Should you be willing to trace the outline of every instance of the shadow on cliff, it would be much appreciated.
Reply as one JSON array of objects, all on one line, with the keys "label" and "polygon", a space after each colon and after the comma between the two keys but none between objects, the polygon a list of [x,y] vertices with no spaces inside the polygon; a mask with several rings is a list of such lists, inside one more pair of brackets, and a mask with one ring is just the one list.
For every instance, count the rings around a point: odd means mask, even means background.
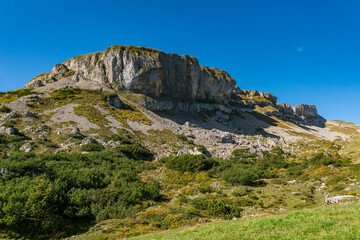
[{"label": "shadow on cliff", "polygon": [[263,137],[280,138],[279,136],[267,132],[263,129],[273,126],[277,126],[279,122],[265,115],[255,112],[230,114],[230,120],[218,120],[213,116],[207,114],[203,112],[197,113],[177,112],[173,111],[153,111],[159,116],[173,121],[181,125],[187,125],[190,127],[194,128],[198,127],[203,129],[210,130],[210,131],[214,129],[225,132],[236,134],[243,134],[249,136],[263,135]]}]

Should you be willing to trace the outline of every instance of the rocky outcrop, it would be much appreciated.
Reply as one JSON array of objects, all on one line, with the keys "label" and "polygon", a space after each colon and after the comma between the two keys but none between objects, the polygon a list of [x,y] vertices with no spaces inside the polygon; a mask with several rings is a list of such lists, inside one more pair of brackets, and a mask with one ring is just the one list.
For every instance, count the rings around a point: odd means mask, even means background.
[{"label": "rocky outcrop", "polygon": [[[313,124],[324,126],[325,120],[317,114],[316,106],[310,105],[300,105],[292,107],[288,103],[278,104],[277,97],[269,93],[265,93],[254,90],[243,90],[235,86],[236,82],[224,71],[218,69],[201,66],[196,58],[185,55],[169,54],[155,49],[130,46],[111,46],[104,51],[78,56],[67,60],[63,63],[55,65],[50,72],[38,75],[28,83],[26,87],[39,87],[59,81],[77,83],[84,83],[88,86],[88,82],[95,83],[114,90],[127,90],[151,97],[140,102],[140,105],[150,110],[185,112],[211,112],[217,120],[223,122],[230,119],[229,114],[236,112],[250,111],[261,108],[261,112],[267,115],[272,115],[292,122],[304,124]],[[108,104],[120,108],[124,105],[118,97],[108,98]]]},{"label": "rocky outcrop", "polygon": [[326,196],[325,201],[325,203],[330,204],[342,203],[347,202],[351,200],[359,198],[357,196],[349,195],[341,195],[343,196],[338,196],[327,198]]},{"label": "rocky outcrop", "polygon": [[27,87],[38,87],[56,81],[67,78],[71,78],[75,81],[94,81],[107,85],[116,90],[128,90],[145,94],[153,97],[174,99],[184,101],[199,101],[227,103],[235,86],[235,80],[229,76],[226,72],[215,68],[211,68],[200,66],[197,59],[186,55],[182,56],[175,54],[168,54],[158,50],[147,48],[128,46],[112,46],[105,51],[78,56],[65,61],[64,63],[55,65],[50,73],[45,73],[37,76],[27,84]]},{"label": "rocky outcrop", "polygon": [[295,114],[299,116],[302,116],[307,118],[310,117],[314,117],[318,116],[316,106],[312,105],[300,104],[302,105],[299,105],[292,107]]},{"label": "rocky outcrop", "polygon": [[0,126],[0,133],[6,134],[11,136],[16,135],[17,132],[16,129],[15,129],[11,127],[6,127],[2,126],[1,128]]},{"label": "rocky outcrop", "polygon": [[292,115],[294,114],[294,110],[293,109],[289,103],[278,103],[276,106],[276,107],[280,112],[288,115]]}]

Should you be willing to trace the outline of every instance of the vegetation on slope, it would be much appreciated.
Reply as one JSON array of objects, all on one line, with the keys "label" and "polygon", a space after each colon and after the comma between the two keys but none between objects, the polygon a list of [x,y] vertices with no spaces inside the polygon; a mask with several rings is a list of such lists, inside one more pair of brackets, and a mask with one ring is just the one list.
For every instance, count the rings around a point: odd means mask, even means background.
[{"label": "vegetation on slope", "polygon": [[295,211],[285,215],[265,217],[245,220],[229,221],[222,221],[214,223],[206,224],[191,228],[187,228],[180,230],[154,234],[131,238],[135,240],[160,239],[177,239],[181,240],[202,239],[212,239],[216,240],[221,239],[300,239],[358,239],[360,232],[360,217],[359,213],[360,209],[360,204],[350,204],[352,205],[326,207],[302,211]]},{"label": "vegetation on slope", "polygon": [[[244,216],[277,213],[324,205],[325,196],[344,195],[358,195],[360,191],[357,181],[360,167],[338,154],[341,146],[329,141],[314,142],[314,149],[327,149],[311,155],[305,146],[310,147],[308,143],[303,144],[304,155],[300,157],[289,154],[277,147],[270,151],[265,151],[261,157],[244,149],[236,149],[230,159],[215,159],[200,155],[179,155],[154,160],[154,154],[148,150],[160,145],[166,145],[166,151],[176,155],[183,145],[206,154],[206,148],[196,145],[184,135],[177,135],[168,130],[149,130],[145,133],[131,132],[118,128],[118,134],[113,134],[108,128],[110,120],[103,112],[108,112],[112,117],[120,121],[123,127],[128,127],[127,120],[148,124],[152,123],[142,112],[128,103],[119,108],[110,105],[109,100],[116,95],[94,90],[74,89],[55,90],[48,96],[36,100],[28,106],[40,116],[33,120],[35,132],[39,130],[47,137],[35,139],[40,134],[28,135],[34,138],[32,147],[35,153],[21,153],[18,149],[31,139],[17,131],[26,126],[21,118],[6,120],[5,126],[15,128],[16,135],[11,136],[0,134],[0,237],[21,238],[56,239],[86,232],[77,237],[87,239],[121,238],[204,223],[219,219],[236,219]],[[56,133],[53,128],[75,127],[73,122],[61,122],[47,125],[51,116],[43,113],[47,110],[53,109],[70,103],[75,104],[74,113],[85,118],[99,127],[99,137],[115,144],[82,143],[83,139],[93,133],[84,132],[80,134]],[[53,154],[63,142],[72,143],[77,146],[67,153],[65,148],[60,153]],[[140,142],[147,143],[145,148]]]},{"label": "vegetation on slope", "polygon": [[[72,153],[42,154],[17,152],[25,137],[0,135],[1,158],[0,165],[0,233],[7,237],[46,238],[60,238],[89,230],[85,238],[125,237],[208,222],[214,219],[230,219],[248,215],[282,211],[322,205],[324,200],[324,195],[345,194],[358,195],[360,188],[346,189],[346,184],[353,182],[359,172],[360,168],[338,155],[330,156],[318,154],[306,159],[299,159],[283,151],[278,147],[260,157],[243,149],[237,149],[229,160],[207,158],[202,155],[181,155],[164,158],[159,161],[152,161],[154,154],[127,136],[112,135],[108,138],[120,140],[122,145],[110,151],[97,144],[86,144],[81,147],[81,151],[89,151],[87,154]],[[104,232],[103,226],[113,230]],[[326,185],[325,189],[321,188],[322,184]]]}]

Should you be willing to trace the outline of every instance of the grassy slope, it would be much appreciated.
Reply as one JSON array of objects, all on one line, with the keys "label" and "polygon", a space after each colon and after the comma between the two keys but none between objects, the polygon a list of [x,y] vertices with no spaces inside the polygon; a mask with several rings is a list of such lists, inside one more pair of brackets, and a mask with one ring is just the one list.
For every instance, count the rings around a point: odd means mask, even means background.
[{"label": "grassy slope", "polygon": [[360,235],[360,204],[351,204],[345,205],[332,206],[308,210],[297,211],[284,215],[265,217],[245,220],[229,221],[222,221],[180,230],[160,233],[130,238],[135,240],[160,239],[182,239],[186,240],[193,239],[276,239],[358,239]]}]

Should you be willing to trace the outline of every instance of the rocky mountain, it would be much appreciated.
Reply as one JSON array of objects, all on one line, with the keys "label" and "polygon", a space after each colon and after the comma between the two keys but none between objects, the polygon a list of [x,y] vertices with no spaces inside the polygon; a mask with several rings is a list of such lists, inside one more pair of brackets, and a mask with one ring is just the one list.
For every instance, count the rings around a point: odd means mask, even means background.
[{"label": "rocky mountain", "polygon": [[[293,147],[298,143],[305,140],[317,140],[324,141],[345,140],[359,133],[359,126],[341,122],[327,121],[318,114],[315,106],[303,104],[291,107],[289,103],[277,103],[277,97],[269,93],[240,89],[233,78],[225,71],[200,65],[195,57],[184,55],[170,54],[154,49],[130,46],[111,46],[104,51],[74,57],[54,66],[50,72],[37,75],[22,89],[1,94],[0,101],[4,110],[1,119],[4,124],[0,131],[7,134],[14,134],[18,131],[32,139],[37,138],[49,139],[60,146],[54,151],[73,151],[77,149],[78,141],[70,137],[68,141],[59,141],[59,135],[63,139],[72,134],[80,134],[86,138],[110,148],[117,144],[105,136],[123,131],[136,136],[144,144],[157,153],[159,157],[175,153],[189,153],[200,154],[199,148],[205,147],[208,155],[227,158],[233,150],[239,148],[249,148],[253,151],[260,153],[275,146],[280,146],[292,152],[301,152],[301,147]],[[45,151],[44,147],[34,147],[34,141],[30,140],[21,150],[26,151]],[[152,136],[156,136],[157,142]]]},{"label": "rocky mountain", "polygon": [[225,71],[201,66],[194,57],[169,54],[153,49],[137,47],[113,46],[104,51],[75,57],[54,66],[50,72],[37,75],[25,87],[12,91],[0,93],[0,239],[118,239],[227,219],[234,221],[242,217],[240,224],[244,225],[243,219],[271,214],[279,214],[310,207],[324,207],[330,204],[359,202],[360,192],[360,126],[342,121],[328,121],[319,115],[315,106],[303,104],[296,106],[277,102],[277,97],[269,93],[241,89],[241,82],[236,83]]}]

